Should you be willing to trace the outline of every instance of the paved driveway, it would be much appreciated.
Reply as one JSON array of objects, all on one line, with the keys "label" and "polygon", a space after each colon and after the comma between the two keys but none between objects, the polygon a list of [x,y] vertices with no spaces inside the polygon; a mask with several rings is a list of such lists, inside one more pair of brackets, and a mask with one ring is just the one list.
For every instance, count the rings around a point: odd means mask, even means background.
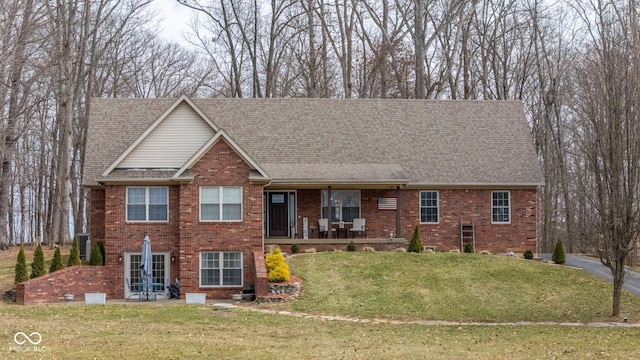
[{"label": "paved driveway", "polygon": [[[578,255],[566,254],[566,261],[565,265],[580,268],[597,276],[604,279],[609,282],[612,282],[613,277],[609,268],[605,266],[597,259]],[[635,294],[640,296],[640,273],[631,269],[627,269],[627,273],[624,280],[623,288]],[[538,256],[547,260],[551,261],[551,254],[538,254]]]}]

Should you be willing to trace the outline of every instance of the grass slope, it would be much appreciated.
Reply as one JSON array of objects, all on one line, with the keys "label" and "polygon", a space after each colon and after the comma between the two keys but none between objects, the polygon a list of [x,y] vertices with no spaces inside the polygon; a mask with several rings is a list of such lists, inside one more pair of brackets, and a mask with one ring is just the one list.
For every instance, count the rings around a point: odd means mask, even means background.
[{"label": "grass slope", "polygon": [[589,322],[621,320],[624,316],[640,314],[640,298],[624,291],[622,301],[623,315],[617,319],[610,318],[612,285],[581,270],[512,258],[482,255],[442,253],[422,254],[375,252],[335,253],[301,254],[288,259],[293,271],[305,279],[305,296],[291,306],[293,310],[314,313],[337,314],[361,318],[387,318],[397,320],[434,320],[502,322],[531,321]]}]

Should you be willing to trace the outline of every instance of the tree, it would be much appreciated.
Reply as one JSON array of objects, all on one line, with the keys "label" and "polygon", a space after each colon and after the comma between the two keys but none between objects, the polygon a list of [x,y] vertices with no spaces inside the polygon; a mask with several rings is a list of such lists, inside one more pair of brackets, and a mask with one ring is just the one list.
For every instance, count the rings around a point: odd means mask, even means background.
[{"label": "tree", "polygon": [[31,272],[30,278],[33,279],[41,276],[46,274],[45,265],[44,254],[41,245],[38,245],[34,253],[34,259],[31,266],[32,267]]},{"label": "tree", "polygon": [[407,251],[410,252],[421,253],[424,249],[424,248],[421,241],[420,229],[420,225],[415,225],[414,230],[412,238],[409,243]]},{"label": "tree", "polygon": [[556,264],[564,264],[566,261],[566,257],[564,247],[562,241],[557,241],[552,254],[552,261]]},{"label": "tree", "polygon": [[82,264],[80,257],[79,246],[79,244],[77,236],[73,238],[72,242],[70,255],[67,266],[77,266]]},{"label": "tree", "polygon": [[26,258],[23,246],[20,246],[20,249],[17,258],[15,269],[15,278],[14,283],[17,284],[21,282],[26,281],[29,279],[27,267],[26,262]]},{"label": "tree", "polygon": [[103,264],[103,258],[101,250],[99,243],[96,243],[92,245],[90,254],[89,265],[100,266],[104,265]]},{"label": "tree", "polygon": [[611,270],[613,277],[613,316],[619,315],[621,294],[625,273],[625,261],[635,246],[640,233],[640,152],[640,110],[637,105],[640,100],[640,36],[635,1],[629,1],[628,6],[616,1],[591,2],[592,8],[581,8],[581,15],[588,26],[590,39],[585,49],[580,55],[575,68],[576,72],[575,96],[573,100],[573,109],[577,119],[574,130],[579,134],[577,165],[580,169],[582,176],[578,178],[578,197],[585,206],[583,231],[593,250],[598,253],[601,262]]},{"label": "tree", "polygon": [[52,273],[56,271],[60,270],[64,268],[64,265],[62,259],[60,248],[59,246],[56,246],[56,249],[54,253],[52,261],[50,266],[49,273]]}]

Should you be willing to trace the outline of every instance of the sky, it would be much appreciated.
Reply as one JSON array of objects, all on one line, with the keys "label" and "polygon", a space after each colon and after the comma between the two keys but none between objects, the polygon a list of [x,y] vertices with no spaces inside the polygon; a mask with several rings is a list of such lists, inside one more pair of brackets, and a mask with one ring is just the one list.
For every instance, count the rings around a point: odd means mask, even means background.
[{"label": "sky", "polygon": [[189,21],[192,10],[182,5],[178,4],[176,0],[156,0],[152,2],[152,6],[155,6],[162,21],[162,27],[160,35],[167,39],[175,42],[179,42],[183,40],[183,33],[189,30]]}]

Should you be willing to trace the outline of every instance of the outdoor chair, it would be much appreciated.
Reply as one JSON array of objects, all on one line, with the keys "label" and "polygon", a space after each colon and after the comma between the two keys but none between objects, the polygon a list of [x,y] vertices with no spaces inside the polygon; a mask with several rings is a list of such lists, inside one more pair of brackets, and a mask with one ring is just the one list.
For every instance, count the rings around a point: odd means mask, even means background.
[{"label": "outdoor chair", "polygon": [[326,238],[329,236],[329,229],[331,229],[331,238],[333,238],[333,233],[337,230],[329,227],[328,219],[326,218],[322,218],[318,220],[319,230],[319,236]]},{"label": "outdoor chair", "polygon": [[366,238],[366,229],[365,224],[366,222],[364,218],[354,218],[352,222],[352,226],[350,230],[352,237],[355,237],[355,233],[358,233],[362,235]]}]

